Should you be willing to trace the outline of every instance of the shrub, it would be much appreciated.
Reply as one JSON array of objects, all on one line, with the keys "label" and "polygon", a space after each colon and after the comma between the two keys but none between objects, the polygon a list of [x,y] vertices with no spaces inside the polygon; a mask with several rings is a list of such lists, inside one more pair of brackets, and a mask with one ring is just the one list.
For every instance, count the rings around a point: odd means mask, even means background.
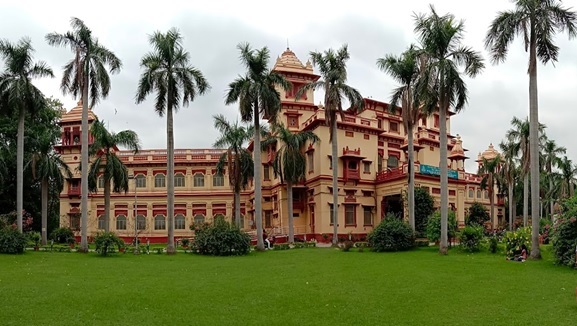
[{"label": "shrub", "polygon": [[394,216],[386,216],[373,231],[368,234],[368,242],[373,251],[381,252],[386,251],[402,251],[414,248],[415,244],[415,235],[410,226]]},{"label": "shrub", "polygon": [[415,231],[417,237],[424,237],[426,234],[427,223],[428,217],[434,213],[434,199],[425,188],[417,187],[414,194],[415,202]]},{"label": "shrub", "polygon": [[35,231],[32,231],[27,234],[27,236],[29,241],[36,247],[38,247],[41,240],[41,235],[39,232]]},{"label": "shrub", "polygon": [[552,235],[552,241],[555,258],[555,262],[558,264],[573,267],[575,265],[577,246],[577,219],[574,217],[560,217],[556,222],[553,228]]},{"label": "shrub", "polygon": [[74,235],[73,231],[69,228],[62,227],[56,229],[51,232],[50,238],[55,241],[54,242],[62,244],[71,243],[74,239]]},{"label": "shrub", "polygon": [[188,246],[190,242],[191,241],[187,238],[183,238],[179,241],[181,242],[181,246],[184,247],[188,247]]},{"label": "shrub", "polygon": [[206,224],[198,227],[195,232],[195,238],[193,244],[192,244],[196,252],[203,255],[224,256],[237,255],[244,255],[250,253],[250,237],[247,233],[242,231],[232,223],[227,222],[221,217],[214,219],[213,224]]},{"label": "shrub", "polygon": [[0,230],[0,253],[15,254],[19,254],[24,252],[25,247],[27,243],[27,239],[25,235],[21,232],[11,227],[6,227]]},{"label": "shrub", "polygon": [[496,236],[493,236],[489,237],[489,252],[494,253],[496,253],[498,248],[498,240]]},{"label": "shrub", "polygon": [[526,227],[524,228],[520,228],[516,231],[512,232],[506,232],[503,239],[505,243],[505,250],[507,258],[513,258],[515,255],[520,253],[522,245],[524,245],[528,248],[531,248],[531,227]]},{"label": "shrub", "polygon": [[489,214],[483,205],[475,201],[469,208],[468,213],[465,220],[465,224],[469,226],[483,226],[485,222],[490,220]]},{"label": "shrub", "polygon": [[117,247],[119,251],[124,245],[124,241],[116,236],[113,232],[102,232],[104,233],[99,233],[95,236],[94,241],[96,248],[96,252],[98,252],[105,257],[109,252],[114,252],[114,248]]},{"label": "shrub", "polygon": [[460,246],[466,251],[470,252],[474,252],[479,251],[481,242],[483,238],[483,226],[467,226],[460,232],[459,236]]},{"label": "shrub", "polygon": [[[433,215],[429,217],[427,224],[427,237],[430,241],[435,242],[439,241],[441,236],[441,229],[440,212],[436,211]],[[454,238],[458,229],[455,214],[453,211],[449,211],[448,216],[448,238]]]},{"label": "shrub", "polygon": [[550,220],[546,218],[542,218],[541,220],[540,218],[540,226],[539,233],[541,234],[542,238],[543,244],[548,244],[550,240],[551,220]]},{"label": "shrub", "polygon": [[[0,214],[0,229],[10,226],[17,227],[16,222],[17,224],[17,214],[15,210],[11,212],[6,214]],[[22,219],[23,231],[26,232],[32,231],[33,218],[31,214],[23,209]]]},{"label": "shrub", "polygon": [[354,242],[349,240],[346,240],[343,244],[342,248],[341,246],[342,251],[348,252],[354,246]]}]

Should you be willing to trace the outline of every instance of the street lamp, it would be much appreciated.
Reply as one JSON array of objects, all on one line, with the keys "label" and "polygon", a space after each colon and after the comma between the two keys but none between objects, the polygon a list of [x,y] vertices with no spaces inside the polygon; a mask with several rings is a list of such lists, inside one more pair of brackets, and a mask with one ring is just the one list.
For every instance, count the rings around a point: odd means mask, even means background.
[{"label": "street lamp", "polygon": [[138,234],[138,230],[137,225],[138,227],[137,218],[137,180],[136,176],[132,175],[129,175],[128,178],[134,180],[134,196],[133,215],[135,224],[134,227],[135,236],[134,241],[135,245],[134,254],[138,254],[139,252]]}]

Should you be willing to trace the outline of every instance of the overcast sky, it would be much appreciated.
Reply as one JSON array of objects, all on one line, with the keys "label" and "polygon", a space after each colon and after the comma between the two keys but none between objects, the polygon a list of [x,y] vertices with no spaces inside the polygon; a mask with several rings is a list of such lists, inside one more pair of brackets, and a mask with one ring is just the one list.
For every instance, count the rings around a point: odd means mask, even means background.
[{"label": "overcast sky", "polygon": [[[486,61],[487,68],[479,77],[467,81],[470,93],[469,105],[453,119],[451,132],[462,136],[464,148],[469,149],[468,171],[476,172],[475,160],[478,152],[485,150],[491,142],[496,145],[502,140],[513,116],[525,119],[528,114],[528,82],[527,67],[528,57],[519,41],[513,44],[506,62],[497,66],[492,65],[483,46],[484,36],[491,21],[499,11],[513,8],[513,4],[505,0],[486,0],[482,4],[455,0],[380,2],[365,1],[347,2],[338,5],[317,1],[161,1],[100,1],[85,5],[77,1],[14,1],[0,0],[0,37],[15,41],[24,36],[30,37],[37,51],[35,59],[47,61],[54,69],[57,78],[35,82],[45,94],[61,99],[68,110],[78,101],[62,95],[59,89],[62,67],[73,55],[68,49],[49,47],[43,37],[50,32],[64,33],[70,29],[69,19],[73,16],[84,20],[103,45],[114,51],[123,62],[123,71],[113,76],[110,96],[94,108],[94,112],[115,132],[130,128],[139,134],[144,148],[166,148],[166,120],[157,116],[153,109],[152,99],[139,105],[135,105],[134,96],[140,72],[139,59],[150,49],[147,35],[157,30],[163,31],[176,26],[183,36],[186,49],[190,52],[193,65],[202,71],[212,86],[211,92],[175,114],[175,148],[210,148],[218,134],[212,127],[212,115],[221,113],[234,121],[237,117],[237,107],[224,105],[223,99],[228,83],[244,71],[238,60],[237,43],[248,42],[255,48],[268,47],[271,53],[271,68],[276,58],[286,49],[288,39],[290,47],[303,62],[307,61],[309,51],[322,51],[348,43],[351,56],[348,66],[350,85],[357,88],[364,96],[387,102],[395,85],[393,80],[376,68],[375,61],[387,53],[400,54],[411,42],[415,42],[413,13],[429,12],[428,4],[432,2],[440,15],[449,12],[465,21],[466,33],[463,43],[481,52]],[[577,40],[569,41],[567,34],[559,34],[555,40],[561,50],[558,64],[538,67],[539,105],[540,122],[546,124],[548,136],[567,148],[569,157],[577,163],[577,142],[572,141],[577,114]],[[576,6],[577,1],[565,1],[565,5]]]}]

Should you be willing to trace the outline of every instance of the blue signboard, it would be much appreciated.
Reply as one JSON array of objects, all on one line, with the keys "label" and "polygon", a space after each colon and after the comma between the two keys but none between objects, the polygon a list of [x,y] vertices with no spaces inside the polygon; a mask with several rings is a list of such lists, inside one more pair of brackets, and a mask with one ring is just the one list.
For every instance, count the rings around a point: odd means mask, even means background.
[{"label": "blue signboard", "polygon": [[[440,176],[440,169],[441,168],[433,166],[420,164],[420,173],[422,174]],[[458,171],[448,169],[448,178],[457,179],[458,179]]]}]

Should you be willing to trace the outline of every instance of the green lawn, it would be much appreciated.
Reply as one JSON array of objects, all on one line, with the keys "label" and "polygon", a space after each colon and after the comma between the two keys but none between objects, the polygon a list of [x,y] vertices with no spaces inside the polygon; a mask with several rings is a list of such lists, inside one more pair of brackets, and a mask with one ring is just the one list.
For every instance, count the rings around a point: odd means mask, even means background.
[{"label": "green lawn", "polygon": [[104,258],[95,254],[31,252],[21,255],[0,255],[0,324],[5,325],[334,325],[577,325],[577,305],[575,295],[577,271],[552,265],[546,252],[544,261],[509,262],[501,255],[481,254],[466,254],[453,251],[447,256],[439,256],[433,247],[403,253],[341,252],[333,249],[315,248],[257,253],[244,257],[205,257],[180,253],[174,256],[152,254],[137,256],[125,254]]}]

